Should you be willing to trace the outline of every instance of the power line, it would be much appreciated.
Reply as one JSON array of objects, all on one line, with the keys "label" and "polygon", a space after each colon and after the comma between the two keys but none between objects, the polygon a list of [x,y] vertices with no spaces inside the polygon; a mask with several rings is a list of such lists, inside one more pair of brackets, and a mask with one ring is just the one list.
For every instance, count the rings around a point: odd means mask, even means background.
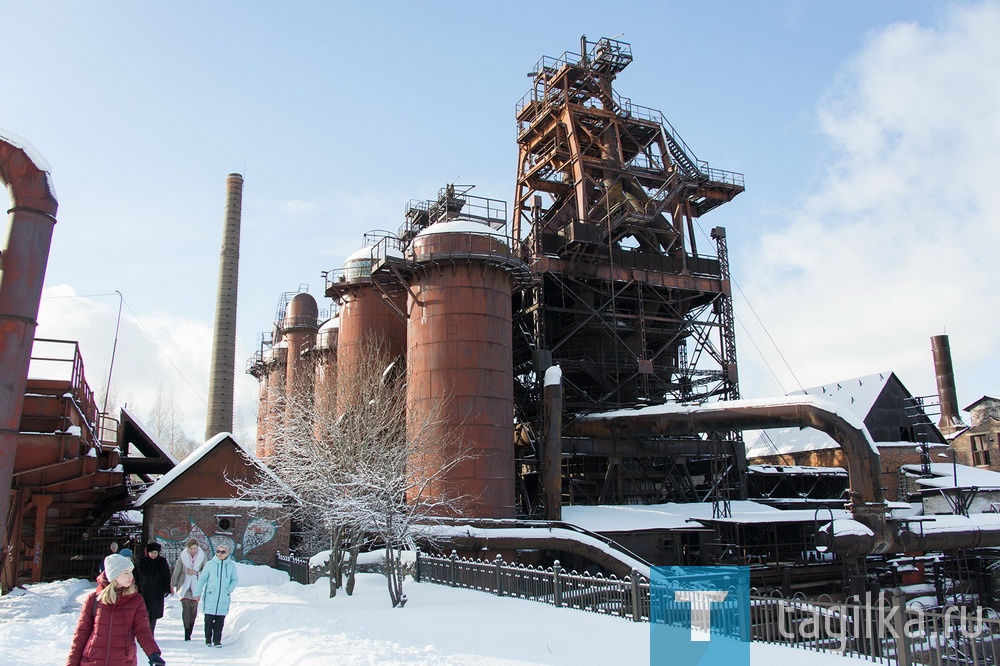
[{"label": "power line", "polygon": [[774,371],[771,365],[760,349],[757,345],[753,337],[748,330],[739,317],[735,317],[737,322],[744,331],[753,346],[760,356],[765,365],[772,375],[779,387],[780,393],[787,394],[780,380]]},{"label": "power line", "polygon": [[207,401],[188,380],[184,374],[180,370],[173,362],[162,347],[161,347],[156,339],[148,330],[126,300],[122,297],[124,303],[139,325],[147,335],[163,356],[192,391],[207,408]]},{"label": "power line", "polygon": [[[805,390],[802,384],[792,369],[790,365],[749,300],[746,295],[742,290],[737,280],[730,273],[730,281],[742,297],[758,322],[760,326],[790,373],[801,391]],[[753,341],[748,329],[740,322],[748,336],[769,369],[774,376],[773,370],[767,362],[759,348]],[[695,224],[707,241],[711,242],[711,238],[705,231],[700,222],[696,220]],[[782,382],[778,381],[780,388]],[[785,392],[782,387],[782,392]]]},{"label": "power line", "polygon": [[85,294],[78,294],[62,296],[50,295],[43,296],[44,299],[81,298],[91,298],[111,296],[121,297],[121,301],[128,309],[139,326],[153,343],[165,359],[189,388],[196,397],[207,407],[207,401],[198,391],[174,363],[167,353],[159,344],[156,338],[152,335],[124,297],[121,292],[117,291],[109,293]]}]

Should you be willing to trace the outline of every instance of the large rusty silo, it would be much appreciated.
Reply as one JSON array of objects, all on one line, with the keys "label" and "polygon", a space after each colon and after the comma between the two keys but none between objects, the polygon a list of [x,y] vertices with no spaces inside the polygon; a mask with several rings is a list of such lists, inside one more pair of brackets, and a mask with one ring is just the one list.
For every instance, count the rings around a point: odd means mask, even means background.
[{"label": "large rusty silo", "polygon": [[287,343],[283,340],[280,326],[276,322],[271,337],[262,336],[260,348],[248,365],[248,373],[254,376],[259,382],[259,398],[257,422],[257,439],[256,456],[263,458],[274,453],[274,435],[272,431],[280,420],[283,413],[282,408],[286,382]]},{"label": "large rusty silo", "polygon": [[313,352],[315,358],[314,369],[314,402],[317,413],[325,413],[336,401],[336,392],[337,348],[339,333],[339,315],[335,315],[322,324],[317,332],[315,346]]},{"label": "large rusty silo", "polygon": [[413,468],[424,475],[446,468],[465,446],[472,456],[441,474],[426,490],[427,497],[438,498],[462,496],[461,513],[467,517],[514,518],[514,485],[512,321],[512,268],[524,266],[512,254],[504,235],[479,222],[458,220],[431,224],[416,235],[409,248],[410,294],[407,339],[407,423],[412,437],[423,443],[414,457]]},{"label": "large rusty silo", "polygon": [[371,275],[378,262],[378,249],[374,246],[366,246],[348,257],[342,269],[327,275],[326,295],[338,301],[340,305],[339,326],[336,351],[338,370],[343,381],[352,368],[361,368],[373,344],[385,345],[389,356],[394,357],[402,355],[406,348],[406,325],[403,313],[405,306],[405,291],[399,290],[388,294],[383,292]]},{"label": "large rusty silo", "polygon": [[314,346],[319,325],[318,308],[315,298],[307,293],[301,292],[292,297],[288,304],[282,324],[283,337],[287,344],[287,353],[285,383],[285,395],[291,397],[305,397],[312,389],[312,369],[309,360],[309,354]]}]

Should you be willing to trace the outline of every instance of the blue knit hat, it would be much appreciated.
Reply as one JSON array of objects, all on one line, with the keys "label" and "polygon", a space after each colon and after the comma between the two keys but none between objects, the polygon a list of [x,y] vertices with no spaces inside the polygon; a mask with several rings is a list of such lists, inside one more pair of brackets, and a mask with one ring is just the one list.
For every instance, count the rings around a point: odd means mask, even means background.
[{"label": "blue knit hat", "polygon": [[118,553],[122,556],[128,558],[132,558],[133,556],[133,551],[128,548],[124,548]]}]

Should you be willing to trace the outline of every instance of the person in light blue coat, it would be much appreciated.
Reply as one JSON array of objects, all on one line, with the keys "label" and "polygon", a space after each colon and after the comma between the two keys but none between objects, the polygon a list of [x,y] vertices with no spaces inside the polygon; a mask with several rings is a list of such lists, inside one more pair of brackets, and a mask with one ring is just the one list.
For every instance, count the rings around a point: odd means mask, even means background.
[{"label": "person in light blue coat", "polygon": [[216,550],[216,556],[205,565],[198,582],[197,595],[201,598],[203,613],[205,620],[205,633],[206,645],[220,647],[225,617],[229,610],[231,595],[238,583],[237,569],[234,561],[228,559],[229,552],[227,546],[218,546]]}]

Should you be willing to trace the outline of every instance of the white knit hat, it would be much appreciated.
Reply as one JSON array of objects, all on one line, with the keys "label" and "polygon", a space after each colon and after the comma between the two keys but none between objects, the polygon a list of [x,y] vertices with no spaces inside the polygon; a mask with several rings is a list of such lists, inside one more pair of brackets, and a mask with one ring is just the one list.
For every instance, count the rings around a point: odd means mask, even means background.
[{"label": "white knit hat", "polygon": [[104,560],[104,567],[105,575],[109,582],[113,581],[119,576],[133,569],[134,565],[131,559],[125,557],[119,554],[110,554]]}]

